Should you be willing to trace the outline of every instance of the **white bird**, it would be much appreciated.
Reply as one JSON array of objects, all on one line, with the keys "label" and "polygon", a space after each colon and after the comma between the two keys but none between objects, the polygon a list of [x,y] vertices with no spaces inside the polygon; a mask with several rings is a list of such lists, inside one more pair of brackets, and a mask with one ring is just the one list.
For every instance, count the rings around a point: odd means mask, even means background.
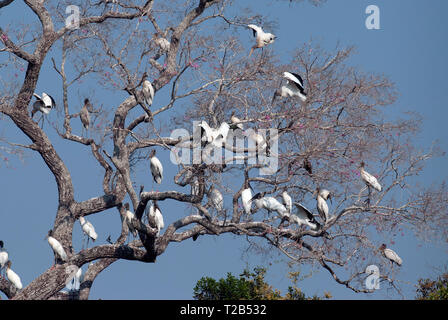
[{"label": "white bird", "polygon": [[250,214],[251,213],[252,199],[252,194],[250,186],[247,187],[247,188],[242,191],[241,196],[243,207],[245,211],[246,214]]},{"label": "white bird", "polygon": [[89,129],[90,123],[90,119],[89,106],[91,111],[92,109],[91,104],[88,98],[87,97],[84,101],[84,104],[80,111],[80,119],[84,129],[87,131]]},{"label": "white bird", "polygon": [[258,48],[262,48],[266,45],[270,44],[274,42],[276,38],[276,36],[270,33],[265,33],[262,29],[262,28],[253,24],[249,24],[248,26],[251,30],[252,28],[253,35],[256,39],[256,44],[251,48],[249,56],[250,57],[254,50]]},{"label": "white bird", "polygon": [[1,239],[0,242],[0,277],[2,273],[2,271],[5,267],[7,262],[8,262],[9,257],[8,253],[4,247],[4,243]]},{"label": "white bird", "polygon": [[279,216],[282,218],[289,215],[287,210],[284,205],[283,205],[277,200],[273,197],[264,197],[264,193],[257,193],[252,199],[254,202],[258,210],[262,208],[266,209],[268,212],[275,211],[279,214]]},{"label": "white bird", "polygon": [[233,129],[237,129],[244,130],[243,128],[243,124],[242,124],[240,119],[239,118],[235,116],[235,111],[232,111],[230,120],[231,122],[231,128]]},{"label": "white bird", "polygon": [[148,80],[147,79],[147,75],[146,71],[143,75],[142,92],[144,99],[147,105],[150,106],[152,105],[153,100],[155,92],[153,87],[150,81]]},{"label": "white bird", "polygon": [[294,202],[294,206],[295,205],[297,209],[297,213],[290,216],[290,222],[298,224],[299,226],[303,224],[308,226],[313,230],[317,230],[320,226],[320,225],[315,219],[313,215],[310,210],[309,211],[306,207],[299,203]]},{"label": "white bird", "polygon": [[163,177],[163,167],[159,159],[155,156],[156,154],[156,150],[154,149],[150,152],[149,158],[151,158],[150,163],[150,169],[154,180],[157,184],[161,184]]},{"label": "white bird", "polygon": [[155,33],[154,36],[154,43],[160,48],[162,53],[168,52],[170,49],[170,42],[166,39],[165,38],[160,36],[159,33]]},{"label": "white bird", "polygon": [[[361,177],[364,181],[368,187],[372,187],[378,191],[381,192],[382,190],[382,188],[378,181],[374,176],[370,174],[364,169],[365,165],[365,163],[363,162],[361,162],[360,167],[360,173]],[[370,188],[369,191],[370,193]]]},{"label": "white bird", "polygon": [[59,241],[53,237],[52,238],[53,232],[52,230],[49,230],[48,234],[46,237],[49,244],[53,250],[53,251],[55,255],[55,265],[56,263],[57,255],[62,261],[66,261],[68,260],[67,255],[63,247]]},{"label": "white bird", "polygon": [[392,264],[395,263],[400,266],[401,266],[403,261],[402,260],[395,251],[391,250],[393,249],[386,248],[386,244],[382,244],[379,249],[382,252],[383,256],[390,260]]},{"label": "white bird", "polygon": [[80,217],[79,220],[81,226],[83,231],[87,236],[87,247],[89,239],[92,239],[93,243],[97,238],[98,236],[93,225],[83,217]]},{"label": "white bird", "polygon": [[307,94],[304,90],[304,85],[303,80],[299,74],[287,72],[283,72],[283,77],[287,79],[286,81],[286,85],[284,85],[279,89],[275,91],[273,96],[272,103],[274,102],[277,96],[285,97],[298,97],[303,102],[305,102],[307,98]]},{"label": "white bird", "polygon": [[55,100],[49,95],[44,92],[43,92],[41,97],[35,93],[33,93],[37,100],[33,103],[33,107],[31,113],[31,118],[33,118],[35,113],[39,111],[43,114],[42,115],[37,122],[39,123],[42,118],[42,126],[43,128],[44,117],[42,116],[49,114],[52,108],[55,108],[56,106]]},{"label": "white bird", "polygon": [[147,206],[146,213],[149,221],[150,217],[152,217],[153,218],[157,228],[158,232],[157,231],[157,236],[159,236],[160,232],[160,230],[164,228],[164,221],[159,207],[156,200],[154,200],[152,205],[148,207]]},{"label": "white bird", "polygon": [[31,117],[33,117],[36,112],[39,111],[43,113],[44,114],[49,114],[52,108],[55,108],[56,106],[55,100],[49,95],[44,92],[43,92],[41,97],[35,93],[32,94],[37,98],[36,102],[33,104],[33,108],[31,112]]},{"label": "white bird", "polygon": [[213,186],[212,185],[208,191],[207,195],[211,201],[214,207],[215,207],[217,211],[222,211],[223,209],[223,196],[221,192],[216,188]]},{"label": "white bird", "polygon": [[6,265],[6,275],[9,281],[19,290],[21,290],[23,287],[20,277],[11,269],[11,265],[12,265],[11,261],[8,261]]},{"label": "white bird", "polygon": [[82,283],[83,279],[83,275],[82,268],[78,268],[77,272],[75,274],[71,280],[67,285],[66,287],[71,291],[78,291],[80,288],[80,284]]},{"label": "white bird", "polygon": [[212,144],[216,147],[221,147],[226,140],[230,129],[230,125],[225,122],[221,123],[220,127],[216,129],[217,128],[211,128],[206,121],[203,121],[197,126],[201,128],[201,135],[202,147],[208,144]]},{"label": "white bird", "polygon": [[289,214],[293,213],[292,212],[292,199],[290,195],[288,194],[286,190],[282,193],[283,202]]},{"label": "white bird", "polygon": [[128,227],[130,232],[132,233],[134,237],[137,237],[137,231],[134,227],[132,222],[135,218],[135,214],[129,210],[129,203],[125,203],[124,207],[126,211],[125,212],[125,221]]},{"label": "white bird", "polygon": [[329,217],[329,208],[327,203],[326,200],[329,199],[331,200],[331,194],[328,190],[324,189],[317,188],[315,192],[316,196],[317,204],[317,209],[319,213],[320,218],[325,222],[328,221]]}]

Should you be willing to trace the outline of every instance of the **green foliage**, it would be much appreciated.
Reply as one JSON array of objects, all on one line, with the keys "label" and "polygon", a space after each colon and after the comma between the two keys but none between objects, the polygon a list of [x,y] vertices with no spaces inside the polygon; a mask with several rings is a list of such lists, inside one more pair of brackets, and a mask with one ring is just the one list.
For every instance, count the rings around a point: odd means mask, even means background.
[{"label": "green foliage", "polygon": [[[290,286],[285,296],[282,296],[279,290],[272,288],[265,280],[266,268],[257,267],[251,272],[246,268],[238,278],[227,272],[227,277],[218,280],[208,277],[203,277],[199,280],[194,288],[194,293],[193,298],[197,300],[294,300],[321,299],[316,296],[308,298],[296,285],[298,273],[290,277],[293,279],[294,286]],[[332,296],[326,294],[327,298]]]},{"label": "green foliage", "polygon": [[436,280],[426,279],[419,279],[418,287],[416,291],[417,291],[417,295],[416,299],[421,300],[448,300],[448,272],[446,272],[440,276]]}]

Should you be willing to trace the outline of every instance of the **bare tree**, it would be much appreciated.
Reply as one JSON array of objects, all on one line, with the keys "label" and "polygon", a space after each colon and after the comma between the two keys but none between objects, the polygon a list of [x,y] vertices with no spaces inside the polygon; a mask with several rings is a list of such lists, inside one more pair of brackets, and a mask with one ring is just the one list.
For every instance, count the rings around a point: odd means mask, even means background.
[{"label": "bare tree", "polygon": [[[27,69],[23,82],[11,74],[0,92],[0,121],[13,124],[31,140],[29,145],[20,145],[0,140],[0,152],[23,149],[38,153],[56,180],[58,191],[58,206],[53,227],[53,236],[62,244],[69,261],[57,263],[18,292],[8,280],[0,279],[0,290],[11,299],[61,299],[68,275],[66,267],[89,265],[76,298],[87,299],[98,274],[120,259],[154,263],[172,242],[181,242],[201,236],[231,233],[245,237],[254,246],[277,249],[297,264],[316,265],[328,271],[336,281],[356,292],[371,292],[364,287],[365,267],[372,262],[383,267],[382,279],[398,289],[394,270],[378,251],[379,244],[371,240],[375,234],[386,234],[401,228],[414,229],[416,233],[447,238],[447,214],[448,194],[445,184],[428,188],[417,188],[412,182],[426,160],[441,153],[435,145],[428,151],[417,151],[411,142],[421,120],[412,114],[404,119],[389,119],[384,112],[395,100],[397,93],[393,84],[382,76],[365,73],[346,64],[354,49],[338,47],[328,53],[315,43],[308,43],[298,49],[288,64],[279,63],[269,45],[248,58],[249,22],[273,28],[274,23],[248,10],[236,15],[229,14],[233,1],[227,0],[79,2],[79,29],[65,25],[66,9],[73,1],[50,1],[24,0],[41,24],[21,28],[19,32],[15,26],[1,26],[0,33],[2,42],[0,68],[10,72],[15,67]],[[179,172],[173,177],[165,174],[164,179],[174,179],[180,190],[146,191],[137,189],[133,169],[141,165],[149,169],[148,154],[152,149],[174,151],[181,146],[192,149],[194,145],[193,132],[185,138],[171,137],[169,128],[192,127],[192,122],[206,120],[213,128],[229,120],[233,110],[246,129],[278,129],[278,137],[270,136],[270,144],[278,142],[278,152],[272,151],[280,165],[271,175],[257,175],[264,164],[249,161],[259,158],[246,147],[242,147],[242,163],[235,163],[235,156],[222,164],[195,163],[179,165]],[[239,204],[242,192],[249,184],[257,191],[278,198],[285,189],[297,203],[305,203],[316,212],[313,194],[317,187],[324,187],[332,192],[333,203],[328,221],[318,220],[321,227],[313,229],[293,223],[292,219],[281,219],[273,213],[263,215],[262,209],[247,215]],[[104,172],[102,184],[103,193],[81,202],[75,200],[76,193],[70,172],[47,135],[47,130],[55,130],[66,143],[81,144]],[[30,116],[33,95],[44,62],[53,48],[58,55],[50,60],[61,81],[62,101],[57,103],[61,115],[56,123],[42,127]],[[122,220],[120,237],[111,243],[101,244],[77,252],[73,249],[72,234],[74,225],[78,218],[100,213],[115,207]],[[75,134],[71,122],[80,116],[79,105],[69,97],[80,88],[80,81],[98,80],[100,88],[88,98],[92,102],[89,135]],[[145,220],[145,209],[154,200],[161,206],[166,199],[192,205],[195,210],[186,210],[184,217],[166,226],[159,234],[155,219]],[[293,98],[278,98],[272,103],[273,92],[279,88],[283,71],[300,72],[306,85],[307,99],[304,104]],[[359,176],[359,165],[363,161],[369,171],[376,174],[383,187],[381,192],[370,192]],[[101,90],[122,91],[127,96],[113,107],[101,107]],[[152,105],[148,104],[140,90],[145,71],[156,93]],[[225,194],[224,208],[219,211],[207,195],[212,185]],[[130,223],[139,233],[135,240],[128,239],[129,227],[125,218],[125,203],[129,203],[136,216]],[[169,97],[163,106],[157,98],[164,87],[169,91]],[[237,152],[239,148],[227,140],[224,150]],[[158,122],[166,113],[171,125],[165,127]],[[0,1],[0,7],[14,5],[14,1]],[[160,38],[169,41],[169,46],[161,45]]]}]

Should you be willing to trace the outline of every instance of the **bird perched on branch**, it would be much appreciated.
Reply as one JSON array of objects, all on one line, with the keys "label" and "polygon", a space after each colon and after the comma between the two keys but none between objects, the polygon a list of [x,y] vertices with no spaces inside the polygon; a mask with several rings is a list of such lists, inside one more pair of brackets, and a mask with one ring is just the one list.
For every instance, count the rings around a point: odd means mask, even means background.
[{"label": "bird perched on branch", "polygon": [[295,205],[297,209],[297,213],[290,216],[290,222],[298,224],[299,226],[303,224],[308,226],[313,230],[317,230],[321,227],[320,225],[315,219],[313,215],[310,210],[309,211],[306,207],[299,203],[294,202],[294,206]]},{"label": "bird perched on branch", "polygon": [[148,106],[151,106],[152,105],[155,92],[153,87],[150,81],[148,80],[147,79],[148,76],[146,72],[144,72],[142,79],[142,92],[145,102]]},{"label": "bird perched on branch", "polygon": [[253,24],[249,24],[248,26],[251,30],[252,28],[253,35],[256,39],[256,44],[251,48],[249,56],[250,57],[254,50],[258,48],[262,48],[265,46],[274,42],[276,38],[276,36],[270,33],[265,33],[262,29],[262,28],[258,26]]},{"label": "bird perched on branch", "polygon": [[273,104],[277,96],[286,97],[298,97],[303,102],[305,102],[307,98],[307,94],[304,90],[304,85],[303,80],[299,74],[287,72],[283,72],[283,76],[286,80],[288,82],[279,89],[275,91],[272,101]]},{"label": "bird perched on branch", "polygon": [[234,130],[237,129],[244,130],[243,128],[243,124],[242,124],[240,119],[239,118],[235,116],[235,111],[232,111],[230,121],[231,121],[231,125],[230,128]]},{"label": "bird perched on branch", "polygon": [[163,177],[163,167],[160,161],[156,156],[156,149],[153,149],[148,157],[152,160],[150,160],[150,169],[154,180],[157,184],[161,184]]},{"label": "bird perched on branch", "polygon": [[57,262],[57,257],[59,257],[64,262],[68,260],[67,254],[66,253],[63,247],[59,241],[53,237],[53,230],[49,230],[48,234],[47,234],[46,238],[49,244],[53,250],[55,257],[54,263],[52,267],[52,269]]},{"label": "bird perched on branch", "polygon": [[135,219],[135,214],[129,210],[129,203],[125,203],[124,206],[125,210],[125,221],[128,227],[130,232],[132,233],[134,237],[137,237],[137,230],[134,228],[132,220]]},{"label": "bird perched on branch", "polygon": [[80,119],[84,129],[87,131],[89,129],[90,123],[90,115],[89,111],[93,109],[90,102],[88,98],[87,97],[84,101],[84,104],[80,111]]},{"label": "bird perched on branch", "polygon": [[317,205],[317,209],[321,218],[324,222],[328,221],[329,217],[329,210],[328,205],[326,201],[327,201],[329,198],[331,202],[331,194],[328,190],[324,189],[320,189],[319,186],[314,193],[315,196],[316,194]]},{"label": "bird perched on branch", "polygon": [[382,191],[382,187],[379,183],[377,179],[372,175],[366,171],[364,170],[365,164],[366,163],[362,162],[360,164],[360,174],[363,181],[364,181],[368,188],[368,197],[366,201],[368,205],[370,205],[371,187],[380,192]]},{"label": "bird perched on branch", "polygon": [[402,260],[395,251],[391,250],[393,249],[386,248],[386,244],[382,244],[379,249],[384,257],[385,257],[391,261],[391,264],[395,263],[400,266],[401,266],[403,261]]},{"label": "bird perched on branch", "polygon": [[89,239],[92,239],[93,243],[97,238],[98,236],[93,225],[83,217],[80,217],[79,220],[80,224],[85,235],[87,235],[87,248],[88,246]]},{"label": "bird perched on branch", "polygon": [[4,269],[9,258],[8,252],[4,248],[4,243],[1,239],[0,241],[0,277],[2,276],[2,272]]},{"label": "bird perched on branch", "polygon": [[20,277],[11,269],[12,262],[10,261],[8,261],[6,265],[6,275],[9,281],[19,290],[21,290],[23,287]]},{"label": "bird perched on branch", "polygon": [[157,232],[157,236],[159,236],[160,232],[160,230],[164,228],[164,222],[162,214],[156,200],[153,200],[153,204],[150,206],[146,208],[146,212],[148,219],[149,222],[150,218],[154,219],[155,224],[158,231]]},{"label": "bird perched on branch", "polygon": [[56,105],[55,100],[51,96],[44,92],[43,92],[41,97],[35,93],[33,93],[37,100],[33,103],[33,107],[31,113],[31,118],[33,118],[35,113],[39,111],[43,114],[42,115],[40,119],[39,117],[38,124],[42,118],[42,126],[43,128],[44,116],[44,115],[48,115],[52,109],[56,107]]}]

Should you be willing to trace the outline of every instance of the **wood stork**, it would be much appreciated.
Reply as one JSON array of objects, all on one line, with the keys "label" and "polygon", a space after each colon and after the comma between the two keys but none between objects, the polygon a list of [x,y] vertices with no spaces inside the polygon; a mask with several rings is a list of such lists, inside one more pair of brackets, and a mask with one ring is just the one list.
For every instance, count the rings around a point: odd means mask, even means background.
[{"label": "wood stork", "polygon": [[244,130],[243,128],[243,124],[242,124],[240,119],[239,118],[235,116],[235,111],[232,111],[230,120],[231,122],[231,129],[235,130],[236,129]]},{"label": "wood stork", "polygon": [[2,276],[2,272],[4,269],[9,258],[8,252],[4,248],[4,243],[1,239],[0,241],[0,277]]},{"label": "wood stork", "polygon": [[71,287],[75,290],[79,290],[80,289],[80,285],[83,281],[84,276],[83,273],[82,268],[78,268],[77,272],[76,272],[75,276],[72,281],[73,283],[73,287]]},{"label": "wood stork", "polygon": [[83,217],[80,217],[79,220],[81,226],[84,233],[87,237],[87,246],[85,247],[88,247],[89,238],[90,240],[91,238],[94,243],[98,236],[93,225]]},{"label": "wood stork", "polygon": [[6,265],[6,275],[9,281],[19,290],[21,290],[23,287],[20,277],[11,269],[12,262],[9,260]]},{"label": "wood stork", "polygon": [[146,212],[148,219],[149,222],[151,217],[154,221],[156,225],[157,230],[157,236],[159,236],[160,232],[160,230],[164,228],[164,222],[162,214],[156,200],[153,200],[153,204],[150,206],[146,208]]},{"label": "wood stork", "polygon": [[316,221],[313,215],[310,210],[309,211],[306,207],[299,203],[294,202],[294,204],[297,209],[297,213],[290,216],[290,222],[298,224],[299,226],[303,224],[308,226],[313,230],[317,230],[320,228],[320,224]]},{"label": "wood stork", "polygon": [[319,186],[314,193],[316,195],[317,205],[317,209],[319,213],[320,218],[325,222],[328,221],[329,217],[329,208],[327,203],[326,200],[330,199],[331,201],[331,194],[328,190],[324,189],[320,189]]},{"label": "wood stork", "polygon": [[209,144],[213,144],[216,147],[220,148],[227,139],[228,134],[230,129],[230,125],[225,122],[221,123],[219,128],[214,128],[210,127],[206,121],[202,120],[197,126],[201,128],[201,142],[202,148]]},{"label": "wood stork", "polygon": [[125,210],[125,221],[128,227],[130,232],[132,233],[134,237],[137,237],[137,230],[134,228],[132,220],[135,219],[135,214],[129,210],[129,203],[125,203],[124,206]]},{"label": "wood stork", "polygon": [[207,195],[211,201],[211,202],[218,212],[222,211],[224,206],[223,203],[223,196],[221,192],[216,188],[213,186],[211,186],[208,191],[207,194]]},{"label": "wood stork", "polygon": [[283,202],[288,212],[288,214],[291,214],[292,210],[292,199],[290,195],[288,194],[286,190],[282,193]]},{"label": "wood stork", "polygon": [[252,28],[253,35],[256,39],[256,44],[251,48],[249,56],[250,57],[254,50],[258,48],[262,48],[266,45],[270,44],[274,42],[276,38],[276,36],[270,33],[265,33],[262,29],[262,28],[258,26],[253,24],[249,24],[248,26],[251,30]]},{"label": "wood stork", "polygon": [[161,53],[165,53],[169,51],[170,49],[170,42],[165,38],[159,35],[159,33],[155,33],[154,36],[153,40],[156,45],[160,48],[161,52]]},{"label": "wood stork", "polygon": [[242,204],[246,214],[248,214],[247,215],[251,213],[252,199],[253,198],[252,193],[250,186],[246,186],[248,187],[244,189],[241,194]]},{"label": "wood stork", "polygon": [[258,133],[253,130],[251,130],[250,129],[249,134],[246,134],[249,138],[255,142],[258,147],[258,150],[264,150],[267,146],[266,140],[263,136],[263,135]]},{"label": "wood stork", "polygon": [[382,188],[378,181],[374,176],[370,174],[364,169],[365,165],[365,163],[363,162],[361,162],[360,167],[360,173],[361,177],[364,181],[368,187],[372,187],[378,191],[381,192],[382,190]]},{"label": "wood stork", "polygon": [[59,257],[64,262],[68,260],[67,254],[66,253],[63,247],[59,241],[53,237],[53,230],[49,230],[48,234],[47,234],[46,238],[49,244],[53,250],[55,257],[53,268],[57,261],[57,257]]},{"label": "wood stork", "polygon": [[87,97],[84,101],[84,104],[80,111],[80,119],[84,129],[85,129],[87,133],[88,130],[90,125],[90,115],[89,111],[93,109],[90,102],[88,98]]},{"label": "wood stork", "polygon": [[144,72],[142,79],[143,80],[142,85],[142,92],[145,102],[148,106],[151,106],[152,104],[155,92],[153,87],[150,81],[148,80],[147,79],[148,76],[146,72]]},{"label": "wood stork", "polygon": [[252,199],[254,202],[258,210],[262,208],[266,209],[268,212],[275,211],[279,214],[279,216],[282,218],[289,215],[287,210],[286,207],[273,197],[264,197],[264,193],[257,193]]},{"label": "wood stork", "polygon": [[366,201],[369,206],[370,204],[371,187],[380,192],[382,191],[382,188],[378,181],[374,176],[370,174],[364,169],[365,165],[366,164],[362,161],[360,164],[360,174],[363,181],[364,181],[368,188],[368,197]]},{"label": "wood stork", "polygon": [[403,261],[402,260],[395,251],[391,250],[393,249],[386,248],[386,244],[382,244],[379,249],[384,257],[385,257],[391,261],[391,264],[395,263],[399,266],[401,266]]},{"label": "wood stork", "polygon": [[153,149],[148,157],[152,160],[150,160],[150,169],[154,180],[157,184],[161,184],[162,183],[163,175],[163,167],[160,161],[156,156],[156,149]]},{"label": "wood stork", "polygon": [[298,97],[303,102],[305,102],[307,98],[307,94],[304,90],[304,85],[303,80],[299,74],[287,72],[283,72],[283,77],[286,78],[286,85],[284,85],[279,89],[275,91],[272,101],[273,104],[277,96],[285,97]]},{"label": "wood stork", "polygon": [[55,108],[56,106],[55,100],[51,96],[44,92],[43,92],[41,97],[35,93],[33,93],[37,100],[33,103],[33,107],[31,113],[31,118],[33,118],[35,113],[39,111],[43,114],[42,115],[40,119],[39,117],[38,124],[42,118],[42,126],[43,128],[44,116],[44,115],[48,115],[50,113],[51,109]]}]

